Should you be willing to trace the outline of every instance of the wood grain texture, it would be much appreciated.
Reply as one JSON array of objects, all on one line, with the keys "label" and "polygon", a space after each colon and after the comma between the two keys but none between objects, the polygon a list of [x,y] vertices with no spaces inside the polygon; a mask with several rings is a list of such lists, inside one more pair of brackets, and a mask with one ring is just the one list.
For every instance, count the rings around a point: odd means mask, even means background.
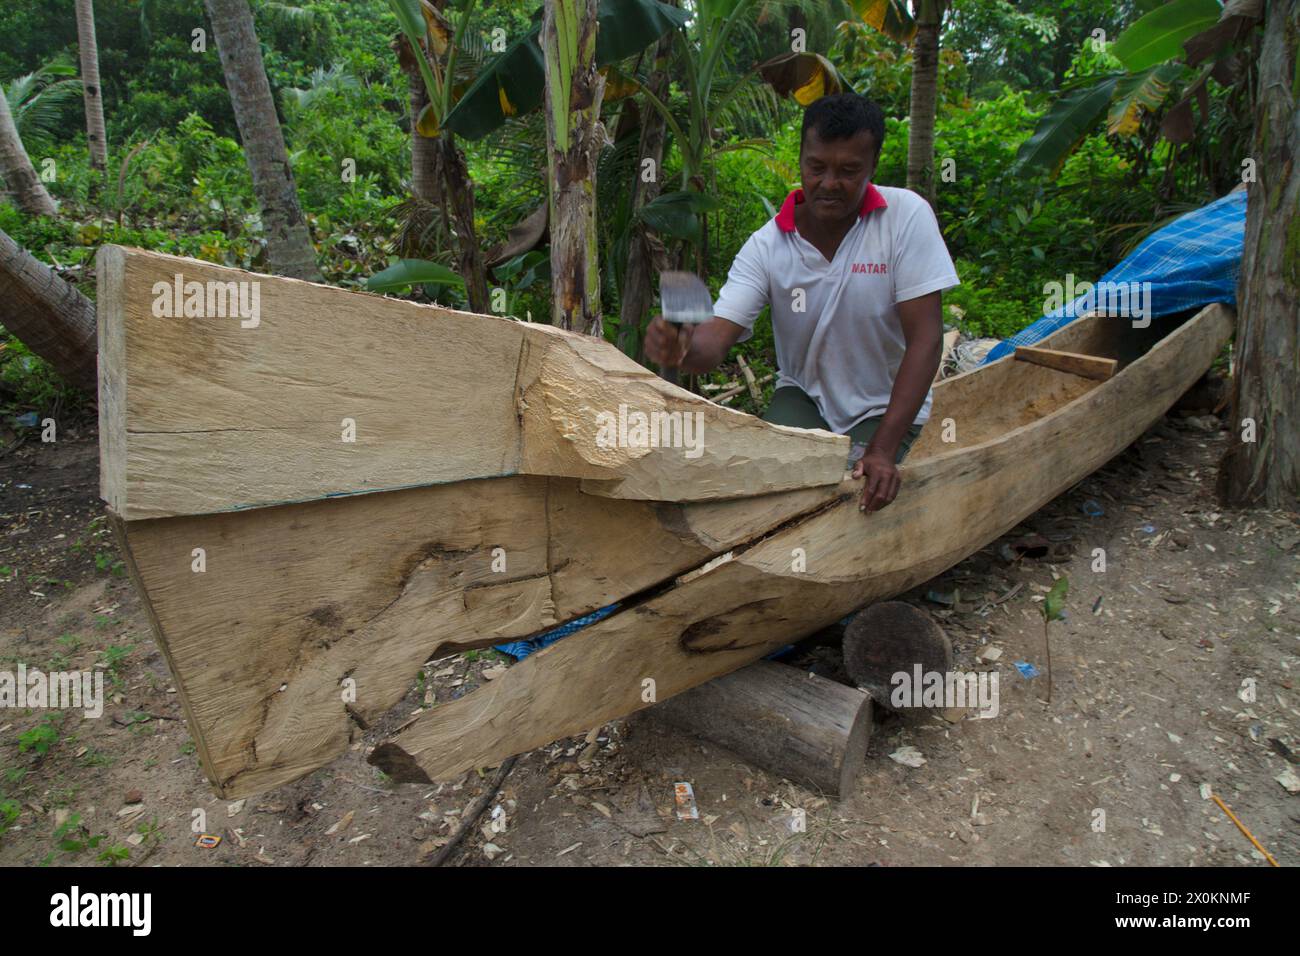
[{"label": "wood grain texture", "polygon": [[[418,718],[370,755],[380,767],[418,767],[420,778],[445,779],[641,709],[647,679],[661,700],[753,661],[836,620],[848,612],[921,583],[988,543],[1117,454],[1157,420],[1212,362],[1232,332],[1232,310],[1216,304],[1205,309],[1105,383],[1088,382],[1090,389],[1018,427],[976,444],[943,451],[931,441],[926,456],[903,466],[903,490],[889,508],[866,517],[857,511],[858,483],[845,480],[834,502],[760,539],[710,570],[601,621],[529,657],[489,685]],[[1037,396],[1015,386],[1053,372],[1009,358],[936,386],[933,417],[966,420],[994,407],[1039,407]],[[1123,333],[1117,321],[1090,317],[1059,331],[1050,344],[1119,348]],[[795,548],[806,556],[805,570],[796,570]]]},{"label": "wood grain texture", "polygon": [[1026,346],[1017,346],[1013,356],[1018,360],[1023,361],[1101,381],[1108,379],[1116,373],[1118,363],[1116,359],[1092,356],[1049,349]]},{"label": "wood grain texture", "polygon": [[[131,568],[172,671],[206,772],[222,796],[244,796],[293,780],[345,752],[357,731],[404,698],[425,660],[532,634],[618,601],[613,615],[533,655],[490,684],[426,712],[373,754],[375,762],[431,778],[449,777],[640,709],[645,679],[654,680],[659,701],[742,666],[863,606],[926,580],[1002,533],[1125,447],[1206,369],[1231,331],[1231,311],[1211,306],[1135,362],[1126,357],[1131,334],[1114,321],[1082,319],[1057,333],[1050,346],[1118,358],[1124,367],[1111,381],[1099,383],[1008,359],[936,385],[934,419],[955,423],[950,443],[945,429],[927,425],[904,469],[903,492],[888,509],[865,518],[856,509],[857,481],[701,503],[630,500],[591,495],[585,477],[504,476],[248,510],[121,522]],[[614,381],[622,374],[616,357],[594,350]],[[550,416],[545,400],[533,398],[522,412]],[[547,377],[530,373],[519,378],[523,395]],[[520,348],[520,369],[546,361]],[[193,571],[195,548],[203,548],[206,570]],[[542,326],[544,341],[564,334]]]},{"label": "wood grain texture", "polygon": [[[575,480],[517,476],[214,515],[122,522],[132,574],[146,599],[208,775],[220,793],[234,798],[298,778],[344,752],[358,730],[407,695],[425,660],[530,635],[657,585],[671,584],[675,576],[831,497],[833,487],[699,505],[622,501],[581,494]],[[205,571],[193,571],[194,548],[203,548]],[[344,699],[350,678],[356,700]]]},{"label": "wood grain texture", "polygon": [[676,727],[716,743],[757,767],[839,799],[851,793],[864,761],[872,725],[872,702],[867,693],[777,662],[759,661],[654,705],[648,712]]},{"label": "wood grain texture", "polygon": [[[613,497],[674,501],[741,497],[781,490],[833,485],[843,476],[849,441],[842,435],[777,427],[668,385],[603,341],[545,326],[427,306],[116,246],[104,246],[98,256],[101,378],[108,382],[101,406],[101,495],[126,520],[268,507],[326,498],[520,474],[593,479],[592,492]],[[636,415],[690,417],[696,449],[679,429],[659,429],[660,445],[610,442],[606,421]],[[207,317],[156,317],[155,301],[188,299],[188,283],[199,283]],[[213,314],[241,290],[255,317]],[[355,424],[355,440],[345,441],[345,419]],[[173,294],[180,275],[182,296]]]},{"label": "wood grain texture", "polygon": [[879,706],[893,710],[894,675],[901,672],[911,675],[918,664],[923,674],[931,671],[946,675],[952,668],[952,650],[950,642],[940,626],[924,612],[904,602],[885,601],[873,604],[855,616],[846,629],[842,644],[845,669],[854,683],[868,693]]}]

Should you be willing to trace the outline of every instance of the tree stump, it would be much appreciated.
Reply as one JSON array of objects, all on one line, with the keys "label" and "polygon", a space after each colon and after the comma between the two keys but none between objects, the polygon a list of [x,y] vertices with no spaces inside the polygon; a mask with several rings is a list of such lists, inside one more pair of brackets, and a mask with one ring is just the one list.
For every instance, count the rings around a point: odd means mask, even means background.
[{"label": "tree stump", "polygon": [[845,666],[851,679],[871,696],[877,705],[898,710],[917,708],[895,708],[891,705],[892,677],[899,672],[913,673],[918,663],[923,673],[933,671],[945,674],[952,668],[952,647],[945,633],[927,614],[903,602],[889,601],[872,605],[855,616],[846,629],[843,642]]},{"label": "tree stump", "polygon": [[864,762],[871,729],[871,700],[865,692],[780,664],[762,660],[657,704],[650,711],[679,729],[701,736],[760,768],[838,798],[850,793]]}]

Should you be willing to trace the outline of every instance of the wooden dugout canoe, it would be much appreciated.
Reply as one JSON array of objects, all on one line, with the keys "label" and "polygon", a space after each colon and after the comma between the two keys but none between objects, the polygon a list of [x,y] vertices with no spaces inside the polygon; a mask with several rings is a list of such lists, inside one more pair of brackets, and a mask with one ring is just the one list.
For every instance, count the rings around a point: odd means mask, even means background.
[{"label": "wooden dugout canoe", "polygon": [[[1040,344],[1057,353],[1117,361],[1112,377],[1091,377],[1030,360],[1005,359],[936,385],[933,416],[903,468],[904,488],[890,508],[868,517],[857,511],[858,482],[845,479],[846,437],[770,425],[667,384],[605,343],[537,325],[431,307],[108,245],[99,257],[101,490],[172,673],[206,774],[223,797],[245,796],[297,779],[345,752],[356,733],[405,697],[426,659],[538,633],[618,601],[619,611],[530,657],[462,699],[438,703],[376,748],[370,759],[399,780],[443,779],[598,725],[744,665],[861,607],[919,584],[979,549],[1128,446],[1206,370],[1232,333],[1232,310],[1214,304],[1180,325],[1134,330],[1128,320],[1082,317]],[[705,441],[694,458],[681,447],[608,447],[597,440],[598,418],[620,407],[699,416]],[[259,315],[242,320],[210,293],[219,284],[238,300],[239,282],[256,283]]]}]

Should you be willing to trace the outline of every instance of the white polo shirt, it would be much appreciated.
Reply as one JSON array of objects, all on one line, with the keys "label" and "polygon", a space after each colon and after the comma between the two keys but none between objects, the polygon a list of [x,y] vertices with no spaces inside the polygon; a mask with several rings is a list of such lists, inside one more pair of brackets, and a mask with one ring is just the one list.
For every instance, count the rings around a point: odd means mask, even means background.
[{"label": "white polo shirt", "polygon": [[[753,233],[736,256],[713,313],[746,329],[739,341],[750,339],[754,322],[764,307],[770,304],[779,369],[776,387],[796,385],[811,397],[834,432],[845,433],[862,419],[884,414],[906,345],[895,304],[960,284],[932,209],[923,197],[907,189],[868,185],[857,221],[845,236],[831,261],[796,231],[794,207],[805,200],[801,188],[790,193],[775,218]],[[929,393],[914,422],[921,425],[929,419],[933,395]]]}]

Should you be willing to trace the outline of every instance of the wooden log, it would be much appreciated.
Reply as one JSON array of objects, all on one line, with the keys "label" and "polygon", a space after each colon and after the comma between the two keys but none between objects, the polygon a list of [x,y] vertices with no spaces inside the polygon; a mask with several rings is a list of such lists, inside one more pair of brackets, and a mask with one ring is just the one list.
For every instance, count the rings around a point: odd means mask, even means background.
[{"label": "wooden log", "polygon": [[[735,385],[720,393],[714,396],[712,400],[724,404],[728,403],[730,400],[746,390],[747,385]],[[755,385],[760,386],[765,384],[774,378],[774,374],[768,374],[756,380]]]},{"label": "wooden log", "polygon": [[253,274],[191,259],[107,245],[98,252],[100,375],[101,495],[124,520],[213,513],[520,474],[583,479],[586,494],[653,501],[716,500],[836,484],[843,478],[850,440],[830,432],[775,426],[668,384],[602,340],[544,325],[471,314],[289,279]]},{"label": "wooden log", "polygon": [[[503,407],[521,426],[511,439],[542,464],[583,461],[564,419],[573,410],[668,389],[644,368],[633,373],[592,340],[541,327],[526,332],[505,380],[480,377],[480,343],[463,338],[465,328],[488,339],[520,324],[255,276],[277,287],[277,305],[250,334],[278,325],[274,345],[247,345],[193,322],[186,337],[125,295],[134,331],[101,343],[101,383],[126,426],[100,434],[108,455],[127,459],[125,493],[151,520],[120,520],[132,575],[150,610],[206,771],[224,797],[246,796],[300,777],[348,750],[355,734],[403,698],[428,658],[532,634],[617,601],[620,609],[457,700],[443,701],[408,724],[373,754],[428,777],[447,779],[643,708],[645,680],[654,679],[660,701],[741,667],[870,603],[903,592],[983,546],[1128,445],[1208,366],[1232,330],[1231,311],[1212,306],[1175,331],[1149,330],[1160,342],[1103,383],[1008,359],[936,384],[933,415],[959,423],[953,436],[927,427],[903,468],[903,490],[889,509],[865,518],[856,509],[861,481],[715,500],[722,492],[763,486],[820,434],[796,429],[721,432],[732,449],[696,460],[652,454],[623,462],[622,478],[539,477],[518,457],[507,476],[437,482],[467,461],[463,443],[488,443],[495,433],[484,409],[498,387],[514,396]],[[320,492],[283,465],[305,447],[303,407],[327,410],[331,387],[358,388],[351,366],[392,360],[391,336],[414,347],[445,332],[431,359],[439,387],[426,389],[429,371],[417,368],[348,396],[392,418],[390,435],[430,422],[409,463],[418,487],[242,510],[226,507],[268,484]],[[1050,337],[1049,346],[1089,354],[1119,354],[1132,332],[1125,323],[1080,320]],[[172,494],[225,501],[221,514],[165,514]],[[704,501],[626,500],[594,486],[630,482],[643,494],[701,494]],[[321,336],[344,344],[296,366],[277,353]],[[389,477],[408,463],[381,442],[365,460]],[[484,428],[430,409],[454,405],[464,395]],[[243,361],[245,384],[266,408],[212,384],[233,382]],[[330,310],[347,302],[349,317],[371,329],[361,341]],[[197,455],[183,450],[187,422],[194,424]],[[230,429],[208,431],[220,415],[231,415]],[[111,282],[101,302],[124,298]],[[155,455],[164,444],[181,458]]]},{"label": "wooden log", "polygon": [[871,700],[867,693],[777,662],[760,661],[708,682],[652,707],[649,712],[679,729],[704,738],[735,753],[748,763],[827,795],[842,798],[852,793],[863,764],[872,727]]},{"label": "wooden log", "polygon": [[1101,381],[1111,378],[1117,372],[1118,362],[1113,358],[1107,358],[1029,346],[1017,346],[1015,350],[1015,360],[1024,361],[1091,379]]},{"label": "wooden log", "polygon": [[[866,605],[906,591],[980,549],[1129,445],[1209,366],[1232,332],[1233,312],[1216,304],[1179,327],[1111,380],[1100,384],[1008,358],[936,384],[933,417],[958,416],[957,442],[946,444],[939,430],[925,429],[902,468],[903,490],[889,507],[864,519],[856,509],[862,483],[845,480],[835,501],[765,536],[705,574],[636,603],[532,655],[486,686],[422,714],[371,755],[380,766],[399,750],[432,779],[445,779],[644,708],[643,680],[655,679],[660,700],[735,670]],[[1103,320],[1080,320],[1054,334],[1052,343],[1089,352],[1117,346],[1126,326]],[[806,571],[796,571],[796,548],[807,554]]]},{"label": "wooden log", "polygon": [[924,612],[904,602],[888,601],[872,605],[855,616],[846,629],[843,641],[845,667],[851,679],[880,706],[900,710],[913,708],[895,707],[891,700],[895,674],[902,672],[912,677],[915,667],[920,666],[922,673],[935,672],[946,675],[952,668],[952,645],[940,627]]}]

